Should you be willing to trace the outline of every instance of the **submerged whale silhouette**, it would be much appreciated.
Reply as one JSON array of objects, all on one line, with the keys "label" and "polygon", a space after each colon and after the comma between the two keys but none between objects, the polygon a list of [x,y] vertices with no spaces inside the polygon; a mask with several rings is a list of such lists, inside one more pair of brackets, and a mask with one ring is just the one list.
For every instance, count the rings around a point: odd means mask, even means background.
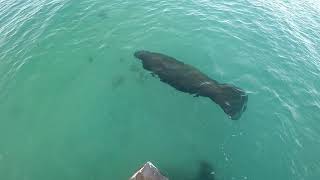
[{"label": "submerged whale silhouette", "polygon": [[209,162],[205,161],[201,161],[200,164],[199,170],[196,180],[214,180],[215,178],[215,174],[214,170],[212,166]]},{"label": "submerged whale silhouette", "polygon": [[246,108],[247,104],[248,97],[246,93],[241,89],[232,85],[228,84],[222,84],[210,78],[206,75],[196,68],[192,66],[179,61],[172,57],[159,53],[147,51],[141,50],[143,51],[135,51],[134,56],[142,61],[143,67],[145,69],[152,72],[153,76],[155,74],[159,77],[161,81],[170,85],[176,89],[180,91],[192,94],[196,96],[208,97],[222,108],[225,113],[233,120],[239,119]]}]

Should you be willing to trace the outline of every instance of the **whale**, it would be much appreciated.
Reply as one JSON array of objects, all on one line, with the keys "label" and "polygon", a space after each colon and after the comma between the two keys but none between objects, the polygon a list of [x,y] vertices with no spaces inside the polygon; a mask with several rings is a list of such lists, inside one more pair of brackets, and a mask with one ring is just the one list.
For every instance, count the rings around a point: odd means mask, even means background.
[{"label": "whale", "polygon": [[221,83],[211,78],[201,71],[195,67],[167,55],[161,53],[144,50],[139,50],[134,52],[134,57],[140,60],[144,69],[150,72],[153,76],[157,76],[161,82],[165,83],[171,86],[177,90],[186,93],[188,93],[196,97],[205,97],[209,98],[219,106],[231,120],[238,120],[246,109],[247,105],[248,97],[247,93],[242,89],[231,84]]}]

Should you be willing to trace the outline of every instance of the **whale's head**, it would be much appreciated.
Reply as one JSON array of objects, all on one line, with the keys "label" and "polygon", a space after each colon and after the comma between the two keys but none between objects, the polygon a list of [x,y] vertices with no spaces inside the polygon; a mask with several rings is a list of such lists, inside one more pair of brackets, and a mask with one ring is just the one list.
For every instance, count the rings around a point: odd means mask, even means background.
[{"label": "whale's head", "polygon": [[140,51],[136,51],[134,54],[135,57],[143,61],[149,58],[151,54],[151,52],[143,50],[138,50]]},{"label": "whale's head", "polygon": [[162,58],[158,54],[148,51],[142,50],[134,52],[134,55],[136,58],[141,60],[142,64],[144,69],[155,72],[160,67],[161,67]]}]

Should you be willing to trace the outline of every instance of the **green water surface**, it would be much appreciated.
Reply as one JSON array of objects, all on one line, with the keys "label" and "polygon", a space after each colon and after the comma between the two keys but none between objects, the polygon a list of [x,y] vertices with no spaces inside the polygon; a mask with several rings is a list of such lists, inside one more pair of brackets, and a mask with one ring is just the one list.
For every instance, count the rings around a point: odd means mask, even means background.
[{"label": "green water surface", "polygon": [[[172,180],[191,180],[196,176],[200,160],[212,163],[216,180],[316,180],[320,178],[320,80],[320,1],[276,0],[268,2],[257,0],[216,1],[212,0],[107,0],[0,0],[0,180],[116,180],[127,179],[144,162],[151,160]],[[142,49],[165,53],[196,67],[217,81],[234,84],[246,90],[249,96],[248,107],[239,121],[231,121],[222,110],[208,98],[195,98],[187,94],[179,92],[150,75],[133,56],[134,51]]]}]

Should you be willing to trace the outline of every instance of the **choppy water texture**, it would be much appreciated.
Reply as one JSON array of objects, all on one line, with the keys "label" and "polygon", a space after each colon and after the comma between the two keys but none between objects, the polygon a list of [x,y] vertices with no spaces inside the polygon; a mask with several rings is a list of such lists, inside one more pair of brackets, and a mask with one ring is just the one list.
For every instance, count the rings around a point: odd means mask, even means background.
[{"label": "choppy water texture", "polygon": [[[243,179],[260,180],[314,180],[320,178],[320,83],[319,79],[320,61],[320,3],[316,0],[299,1],[294,0],[266,2],[261,0],[228,1],[198,0],[174,0],[158,1],[126,0],[122,1],[110,0],[0,0],[0,179],[7,180],[87,180],[126,179],[145,161],[150,160],[160,167],[172,180],[188,180],[194,176],[202,159],[213,164],[217,180],[239,180]],[[239,121],[231,121],[216,104],[205,98],[196,98],[177,91],[159,81],[143,70],[139,62],[133,56],[133,51],[145,49],[164,53],[193,65],[220,82],[232,83],[246,90],[249,95],[248,108]]]}]

